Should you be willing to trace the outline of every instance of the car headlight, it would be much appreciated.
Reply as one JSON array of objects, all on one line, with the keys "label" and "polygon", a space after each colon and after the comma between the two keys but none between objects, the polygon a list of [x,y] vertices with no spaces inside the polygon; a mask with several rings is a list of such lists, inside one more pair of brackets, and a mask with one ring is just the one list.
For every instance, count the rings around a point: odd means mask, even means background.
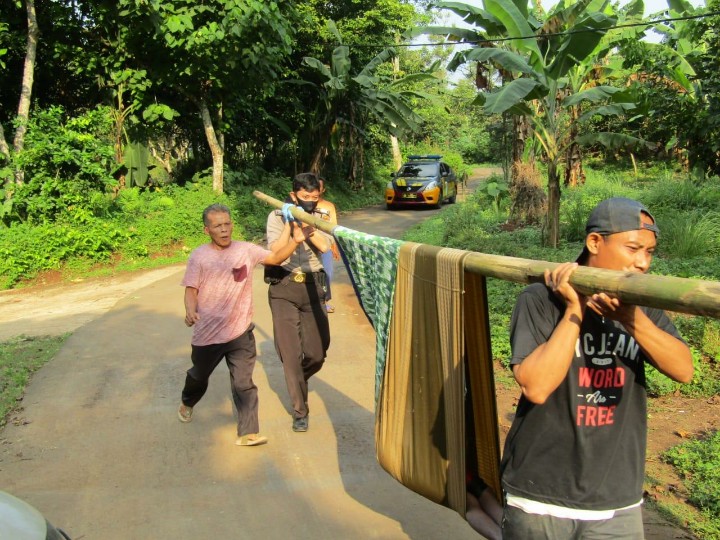
[{"label": "car headlight", "polygon": [[438,182],[436,181],[430,181],[424,186],[423,191],[427,191],[429,190],[436,189],[438,186]]}]

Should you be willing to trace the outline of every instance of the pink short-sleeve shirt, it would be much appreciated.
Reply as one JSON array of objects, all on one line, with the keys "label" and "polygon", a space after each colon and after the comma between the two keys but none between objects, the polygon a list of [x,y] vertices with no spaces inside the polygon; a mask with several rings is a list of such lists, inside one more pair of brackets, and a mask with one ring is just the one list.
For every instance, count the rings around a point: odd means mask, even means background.
[{"label": "pink short-sleeve shirt", "polygon": [[247,242],[234,241],[227,248],[219,250],[212,247],[210,243],[201,245],[191,253],[181,285],[198,289],[198,312],[200,319],[194,324],[191,344],[201,346],[230,342],[244,333],[250,326],[254,312],[252,296],[252,274],[254,267],[267,257],[271,252],[257,245]]}]

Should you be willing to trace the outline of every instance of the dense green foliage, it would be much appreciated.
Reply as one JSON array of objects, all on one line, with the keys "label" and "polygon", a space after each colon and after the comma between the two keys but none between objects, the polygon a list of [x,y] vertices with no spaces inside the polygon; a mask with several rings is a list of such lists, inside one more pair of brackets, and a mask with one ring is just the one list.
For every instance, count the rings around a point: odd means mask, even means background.
[{"label": "dense green foliage", "polygon": [[[232,207],[238,237],[256,240],[262,237],[268,208],[251,195],[254,188],[283,199],[292,175],[312,168],[327,177],[328,196],[342,210],[381,201],[381,189],[393,169],[390,134],[399,135],[401,153],[439,153],[462,176],[473,162],[511,163],[520,136],[511,114],[524,116],[536,131],[521,156],[546,158],[536,165],[551,177],[551,212],[560,225],[557,250],[540,248],[548,232],[536,227],[511,229],[505,225],[509,197],[501,180],[484,186],[468,203],[450,208],[409,237],[464,249],[555,261],[572,260],[579,250],[586,213],[600,198],[622,194],[640,198],[653,209],[664,232],[653,272],[717,280],[720,276],[720,37],[718,16],[684,21],[698,11],[685,0],[673,0],[661,18],[679,18],[656,26],[664,37],[660,45],[639,41],[646,26],[610,29],[614,22],[635,22],[642,16],[643,2],[636,0],[619,7],[597,0],[560,1],[549,15],[537,3],[497,0],[482,2],[484,11],[446,1],[446,8],[466,13],[474,29],[465,33],[439,29],[436,41],[455,34],[475,42],[472,48],[456,55],[446,47],[396,47],[420,25],[434,23],[428,0],[204,0],[34,0],[40,33],[28,125],[20,120],[18,102],[31,89],[22,83],[28,39],[26,7],[22,1],[0,0],[0,275],[0,289],[15,286],[49,269],[85,275],[100,268],[118,269],[180,261],[203,240],[200,211],[217,200]],[[720,323],[698,317],[676,316],[675,322],[692,347],[698,376],[679,391],[699,396],[719,392]],[[506,329],[519,285],[490,279],[493,355],[504,360],[510,355]],[[573,140],[588,145],[582,158],[602,163],[581,190],[564,188],[560,207],[559,169],[580,155]],[[657,167],[631,175],[607,165],[637,158],[656,161]],[[648,384],[655,395],[675,392],[679,386],[651,370]],[[492,48],[476,39],[522,37]],[[23,148],[15,150],[12,139],[26,127]],[[676,171],[691,171],[691,180],[677,181]],[[720,11],[720,0],[708,0],[708,11]],[[446,69],[467,69],[450,81]],[[556,31],[572,28],[586,30],[578,35]]]},{"label": "dense green foliage", "polygon": [[700,509],[705,516],[707,521],[700,527],[696,528],[695,532],[707,539],[720,539],[720,526],[713,519],[720,515],[720,492],[717,487],[720,483],[720,469],[717,465],[717,457],[720,453],[720,432],[716,431],[708,434],[705,438],[688,441],[668,450],[663,456],[666,461],[677,468],[687,483],[688,491],[687,495],[688,501]]},{"label": "dense green foliage", "polygon": [[[446,9],[469,15],[474,29],[450,34],[462,39],[515,36],[574,27],[588,30],[588,40],[561,34],[539,40],[509,40],[500,47],[476,47],[456,55],[447,47],[392,48],[406,36],[426,31],[417,27],[433,22],[433,12],[422,11],[426,3],[403,0],[314,1],[271,2],[214,0],[210,2],[64,1],[35,1],[42,39],[38,46],[33,103],[24,150],[0,156],[4,224],[52,222],[71,209],[97,217],[98,200],[134,185],[152,188],[170,183],[182,185],[210,166],[228,176],[249,168],[287,177],[306,168],[321,170],[333,183],[346,183],[357,189],[383,175],[389,164],[391,131],[406,138],[399,143],[404,153],[426,149],[443,154],[462,175],[466,162],[507,161],[513,124],[508,114],[521,112],[531,120],[552,164],[562,157],[561,147],[576,136],[575,123],[586,133],[607,130],[638,139],[658,139],[655,148],[670,148],[674,154],[660,154],[664,159],[710,157],[717,153],[713,109],[717,37],[712,18],[661,24],[665,42],[650,47],[638,41],[645,27],[607,30],[611,21],[632,22],[643,14],[639,1],[618,9],[592,2],[561,2],[548,13],[506,0],[489,3],[485,12],[448,2]],[[7,140],[12,140],[28,31],[23,6],[11,0],[0,0],[0,70],[8,83],[0,87],[0,121]],[[673,2],[672,16],[695,12],[688,3]],[[526,105],[509,95],[522,86]],[[487,110],[504,114],[486,117],[477,104],[485,102]],[[468,69],[450,81],[446,69]],[[570,136],[552,138],[550,127]],[[621,113],[629,111],[630,101],[637,105],[630,118]],[[435,39],[445,39],[449,32],[440,28]],[[617,146],[608,155],[628,153]]]},{"label": "dense green foliage", "polygon": [[0,210],[0,216],[5,224],[16,223],[51,223],[64,214],[79,218],[91,213],[98,198],[103,198],[117,183],[110,172],[115,168],[113,150],[109,136],[111,129],[111,117],[107,108],[98,108],[74,118],[68,117],[60,107],[56,106],[45,110],[41,110],[31,117],[26,143],[26,149],[0,170],[0,178],[11,176],[13,168],[18,167],[25,171],[24,184],[17,186],[9,182],[1,193],[5,195],[5,203]]},{"label": "dense green foliage", "polygon": [[[215,202],[221,202],[232,208],[235,224],[235,234],[238,239],[260,240],[264,236],[268,207],[253,196],[251,191],[258,190],[283,200],[291,188],[289,178],[256,171],[248,171],[244,174],[228,173],[228,193],[218,196],[212,189],[210,171],[206,171],[184,186],[171,185],[151,190],[136,188],[122,190],[117,197],[96,197],[93,201],[96,217],[90,212],[66,213],[54,223],[16,223],[0,230],[0,288],[9,288],[24,280],[30,280],[45,270],[70,270],[76,273],[98,267],[114,265],[130,269],[154,263],[183,261],[191,249],[207,240],[202,230],[201,213],[205,207]],[[373,184],[368,190],[358,193],[341,184],[328,183],[327,194],[340,209],[346,210],[377,202],[380,191],[378,184]]]}]

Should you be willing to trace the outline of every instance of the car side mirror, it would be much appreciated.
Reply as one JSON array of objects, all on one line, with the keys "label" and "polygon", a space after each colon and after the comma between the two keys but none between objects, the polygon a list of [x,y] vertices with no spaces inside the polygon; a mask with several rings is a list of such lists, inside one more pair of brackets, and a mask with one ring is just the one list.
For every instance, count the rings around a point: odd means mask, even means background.
[{"label": "car side mirror", "polygon": [[391,178],[393,178],[397,175],[396,174],[395,172],[391,172],[390,175]]}]

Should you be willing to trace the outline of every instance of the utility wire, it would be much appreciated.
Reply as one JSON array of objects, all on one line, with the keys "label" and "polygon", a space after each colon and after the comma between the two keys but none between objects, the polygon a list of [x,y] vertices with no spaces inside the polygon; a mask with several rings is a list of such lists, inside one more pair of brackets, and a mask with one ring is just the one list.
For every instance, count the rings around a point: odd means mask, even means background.
[{"label": "utility wire", "polygon": [[590,29],[574,30],[559,32],[538,34],[534,34],[526,36],[471,40],[452,41],[420,43],[401,43],[390,45],[369,45],[353,44],[354,47],[373,48],[421,47],[432,46],[437,47],[452,46],[468,44],[473,45],[484,43],[491,43],[551,37],[587,33],[595,33],[599,31],[606,31],[642,26],[653,26],[660,23],[702,19],[703,18],[720,15],[720,11],[701,14],[670,18],[658,19],[618,25],[609,27],[603,30],[599,29]]}]

